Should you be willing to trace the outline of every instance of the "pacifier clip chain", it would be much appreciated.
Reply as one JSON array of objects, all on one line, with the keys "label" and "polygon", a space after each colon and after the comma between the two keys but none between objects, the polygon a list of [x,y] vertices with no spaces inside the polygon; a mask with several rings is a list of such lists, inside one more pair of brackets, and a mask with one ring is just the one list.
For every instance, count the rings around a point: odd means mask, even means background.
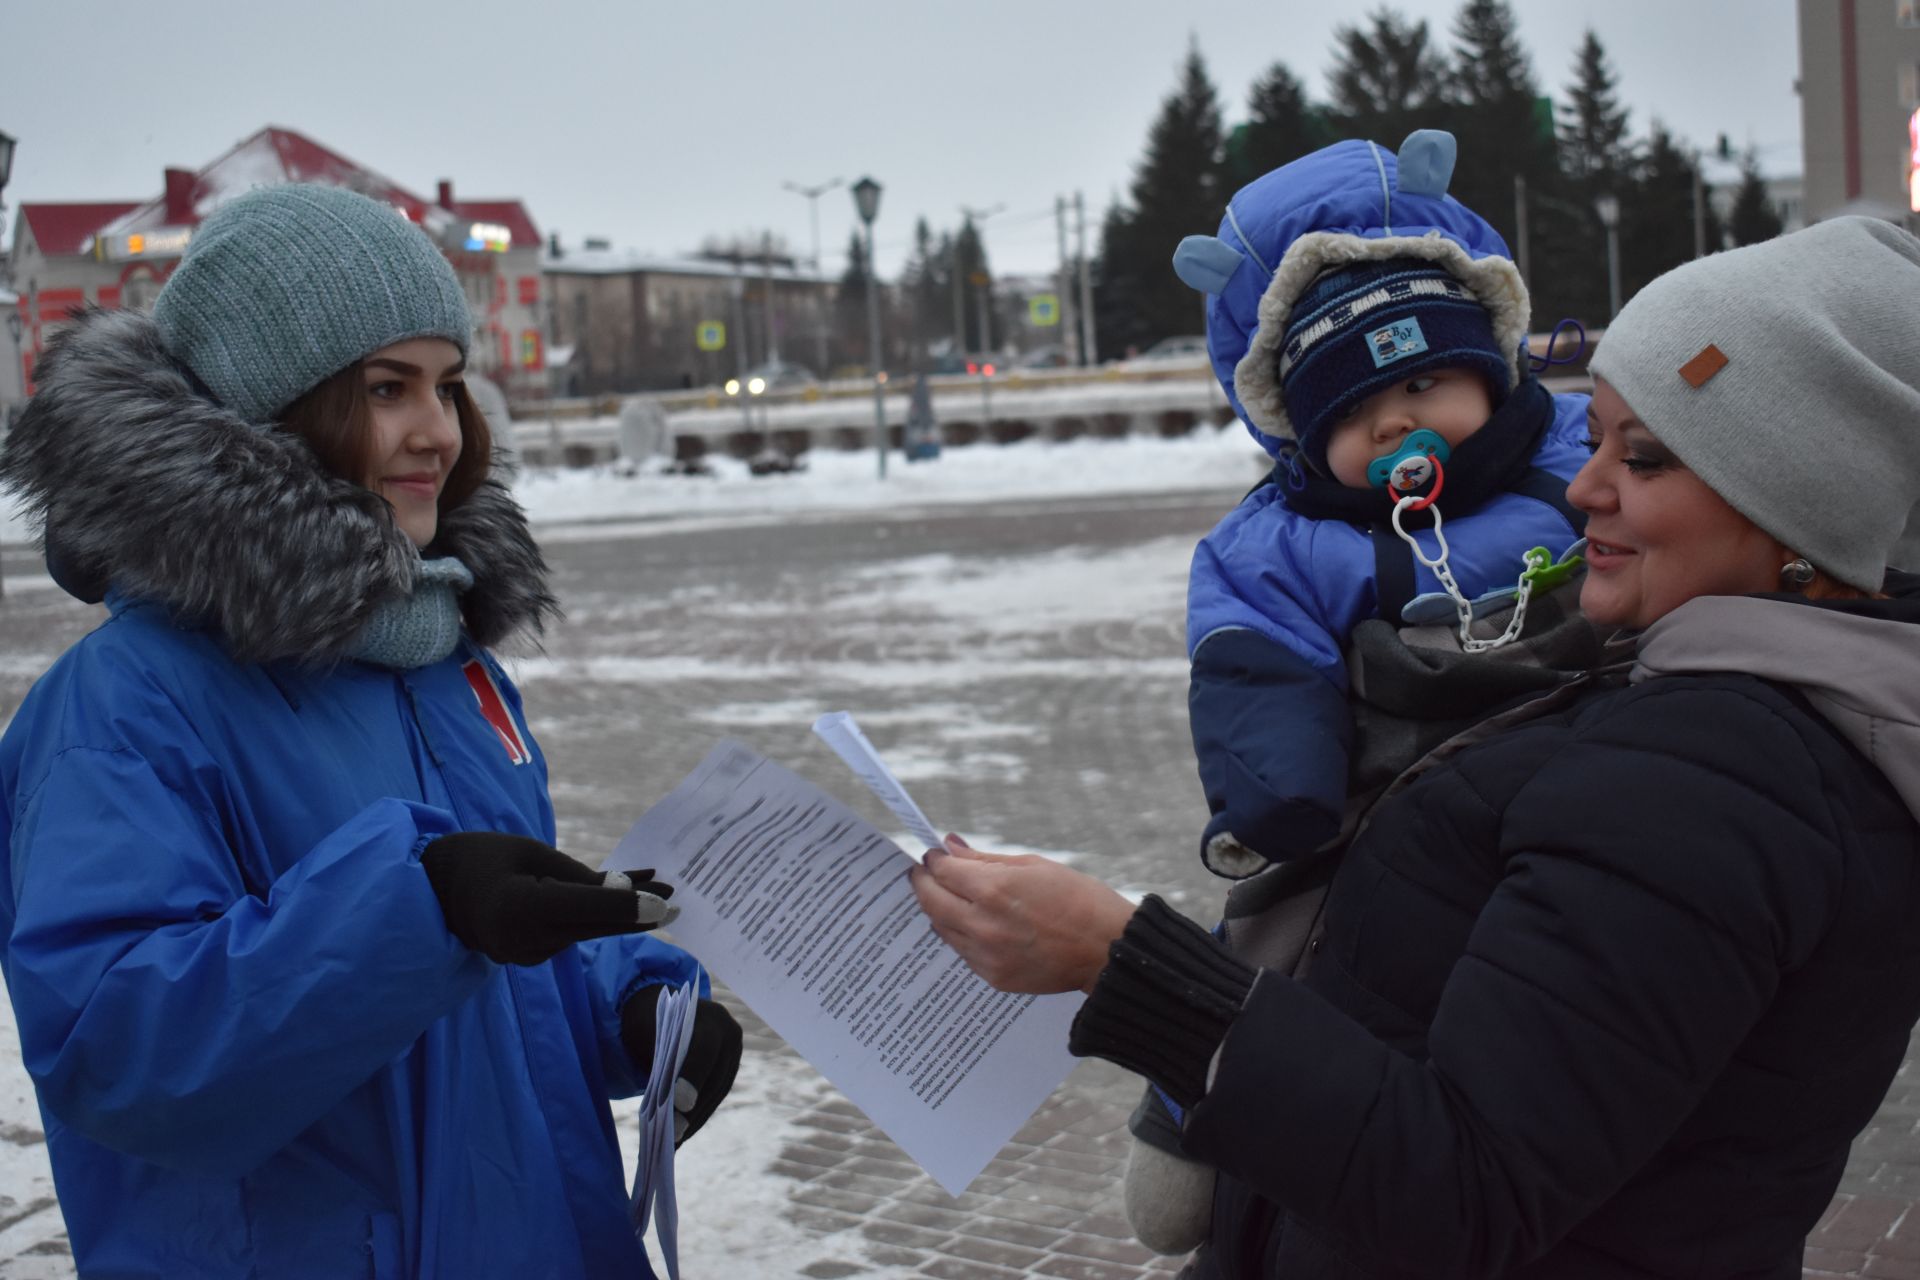
[{"label": "pacifier clip chain", "polygon": [[[1461,649],[1469,653],[1487,652],[1517,640],[1524,628],[1526,612],[1537,574],[1547,567],[1551,557],[1539,547],[1525,554],[1526,566],[1518,581],[1512,617],[1502,635],[1486,640],[1472,635],[1473,609],[1448,566],[1449,549],[1442,527],[1442,513],[1435,504],[1444,486],[1444,469],[1438,450],[1428,452],[1409,450],[1391,460],[1384,486],[1400,495],[1391,512],[1392,530],[1410,547],[1415,558],[1433,572],[1455,605]],[[1431,508],[1438,557],[1429,557],[1401,523],[1403,511],[1421,511]],[[1432,478],[1432,489],[1422,497],[1412,493]]]}]

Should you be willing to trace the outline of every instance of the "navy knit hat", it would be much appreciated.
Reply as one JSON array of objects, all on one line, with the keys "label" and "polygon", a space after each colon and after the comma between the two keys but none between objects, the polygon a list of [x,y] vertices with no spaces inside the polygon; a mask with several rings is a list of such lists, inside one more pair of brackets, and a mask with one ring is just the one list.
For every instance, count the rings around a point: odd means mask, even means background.
[{"label": "navy knit hat", "polygon": [[1343,410],[1388,386],[1430,368],[1463,367],[1483,373],[1496,406],[1510,388],[1510,363],[1495,341],[1490,314],[1465,284],[1436,262],[1404,257],[1340,266],[1319,274],[1294,303],[1289,313],[1278,368],[1285,408],[1301,446],[1313,467],[1324,472],[1328,432]]},{"label": "navy knit hat", "polygon": [[463,291],[448,261],[423,231],[390,206],[343,188],[293,183],[255,190],[226,203],[201,224],[155,303],[153,317],[168,352],[189,367],[220,403],[254,424],[264,424],[322,381],[382,347],[416,337],[444,338],[466,354],[473,330]]}]

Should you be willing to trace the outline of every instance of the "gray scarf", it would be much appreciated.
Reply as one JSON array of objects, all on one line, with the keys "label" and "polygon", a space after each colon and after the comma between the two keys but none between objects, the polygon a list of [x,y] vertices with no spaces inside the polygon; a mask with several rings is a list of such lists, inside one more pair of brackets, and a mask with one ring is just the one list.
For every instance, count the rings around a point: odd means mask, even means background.
[{"label": "gray scarf", "polygon": [[452,652],[459,639],[462,624],[457,595],[473,586],[474,576],[460,560],[451,556],[418,562],[412,594],[378,605],[348,655],[352,659],[395,670],[410,670],[435,663]]}]

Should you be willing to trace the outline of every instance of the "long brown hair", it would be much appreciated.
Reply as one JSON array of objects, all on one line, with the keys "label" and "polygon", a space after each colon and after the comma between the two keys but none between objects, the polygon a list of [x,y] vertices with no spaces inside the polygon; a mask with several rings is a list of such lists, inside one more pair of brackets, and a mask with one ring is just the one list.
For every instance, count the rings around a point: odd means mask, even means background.
[{"label": "long brown hair", "polygon": [[[279,417],[279,428],[299,437],[312,448],[323,468],[338,477],[364,485],[372,462],[373,423],[360,360],[355,362],[294,401]],[[437,502],[442,515],[460,506],[485,481],[491,465],[492,443],[491,429],[464,382],[452,384],[452,395],[462,435],[462,452],[449,473]]]}]

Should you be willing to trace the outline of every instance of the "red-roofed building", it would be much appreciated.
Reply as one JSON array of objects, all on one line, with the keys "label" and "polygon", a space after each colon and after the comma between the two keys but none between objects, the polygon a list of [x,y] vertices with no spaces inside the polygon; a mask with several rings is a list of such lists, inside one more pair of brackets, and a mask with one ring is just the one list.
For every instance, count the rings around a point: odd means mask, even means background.
[{"label": "red-roofed building", "polygon": [[440,181],[436,199],[425,200],[386,178],[291,130],[270,126],[249,137],[200,170],[166,169],[161,193],[143,202],[22,203],[17,210],[9,279],[22,321],[22,374],[31,391],[33,361],[72,308],[85,304],[148,309],[202,219],[227,200],[258,187],[291,182],[313,182],[349,187],[394,206],[432,237],[452,262],[466,292],[476,327],[470,366],[497,381],[510,396],[541,395],[546,387],[540,233],[520,200],[454,201],[450,182]]}]

